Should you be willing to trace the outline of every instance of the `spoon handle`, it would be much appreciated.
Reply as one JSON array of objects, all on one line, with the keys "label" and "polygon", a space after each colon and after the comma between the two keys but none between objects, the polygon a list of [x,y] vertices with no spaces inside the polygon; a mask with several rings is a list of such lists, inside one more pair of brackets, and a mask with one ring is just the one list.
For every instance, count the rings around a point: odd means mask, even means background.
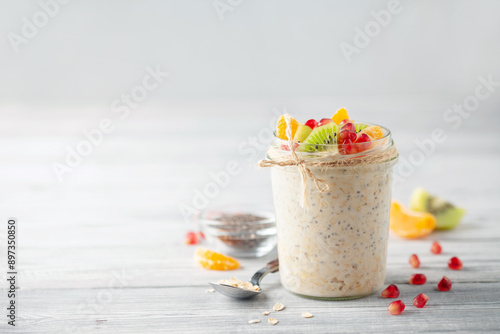
[{"label": "spoon handle", "polygon": [[253,285],[260,285],[260,283],[264,276],[268,275],[266,274],[277,272],[279,269],[279,261],[278,259],[274,259],[268,263],[261,269],[254,274],[250,281]]}]

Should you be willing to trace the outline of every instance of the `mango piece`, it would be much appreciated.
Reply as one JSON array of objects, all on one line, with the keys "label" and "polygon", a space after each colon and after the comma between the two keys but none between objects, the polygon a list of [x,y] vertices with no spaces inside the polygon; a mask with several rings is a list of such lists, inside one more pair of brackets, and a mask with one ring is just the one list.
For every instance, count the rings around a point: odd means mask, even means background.
[{"label": "mango piece", "polygon": [[430,213],[414,211],[404,207],[400,202],[392,200],[391,206],[389,226],[390,230],[400,237],[412,239],[413,238],[420,238],[429,235],[436,228],[436,218]]}]

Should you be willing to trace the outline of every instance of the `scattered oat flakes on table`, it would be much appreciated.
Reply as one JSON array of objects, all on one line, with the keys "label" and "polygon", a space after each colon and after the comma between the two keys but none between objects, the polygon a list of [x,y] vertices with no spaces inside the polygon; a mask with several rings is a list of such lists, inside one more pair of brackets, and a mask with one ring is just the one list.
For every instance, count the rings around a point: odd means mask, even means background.
[{"label": "scattered oat flakes on table", "polygon": [[258,319],[252,319],[254,320],[250,320],[249,319],[248,324],[254,324],[262,322]]},{"label": "scattered oat flakes on table", "polygon": [[266,312],[265,310],[262,314],[266,316],[270,314],[270,312],[266,310]]},{"label": "scattered oat flakes on table", "polygon": [[272,325],[276,325],[279,321],[276,319],[272,318],[268,318],[268,323]]}]

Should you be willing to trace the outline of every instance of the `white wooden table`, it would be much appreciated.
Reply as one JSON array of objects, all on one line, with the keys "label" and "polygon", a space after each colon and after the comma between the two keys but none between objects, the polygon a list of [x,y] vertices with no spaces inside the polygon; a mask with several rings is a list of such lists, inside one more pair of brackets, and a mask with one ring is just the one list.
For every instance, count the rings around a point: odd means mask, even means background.
[{"label": "white wooden table", "polygon": [[[197,228],[182,218],[178,205],[191,203],[195,187],[200,189],[210,180],[209,173],[222,170],[231,158],[242,165],[242,172],[211,201],[212,205],[232,201],[271,204],[269,172],[251,166],[265,151],[256,149],[257,159],[238,153],[238,145],[259,133],[269,122],[274,103],[255,102],[220,104],[199,103],[144,106],[116,126],[80,165],[59,183],[51,167],[51,162],[64,160],[66,144],[75,147],[84,137],[81,131],[95,127],[103,117],[114,117],[105,107],[54,110],[2,107],[0,154],[2,158],[0,204],[2,215],[0,253],[2,293],[0,307],[6,313],[6,219],[12,215],[19,220],[19,281],[17,327],[7,326],[5,315],[1,316],[0,333],[185,333],[208,332],[225,333],[292,332],[297,333],[366,332],[500,332],[500,155],[499,134],[483,133],[465,127],[462,131],[445,130],[449,136],[414,174],[394,188],[394,197],[406,202],[413,188],[420,185],[465,207],[469,211],[460,226],[450,232],[437,232],[425,239],[409,241],[390,236],[386,284],[396,283],[408,308],[399,316],[390,316],[386,309],[389,301],[376,295],[352,301],[330,302],[304,299],[288,293],[280,286],[278,274],[267,276],[263,282],[264,295],[249,301],[231,300],[217,293],[206,293],[207,282],[231,276],[246,279],[267,261],[275,257],[274,253],[259,259],[241,260],[243,268],[233,272],[218,272],[201,269],[193,261],[193,248],[183,243],[185,231]],[[391,127],[402,156],[408,155],[415,147],[414,138],[424,138],[432,127],[441,126],[439,118],[412,124],[405,128],[391,113],[371,115],[360,106],[359,118],[384,123]],[[280,321],[276,326],[269,325],[261,312],[272,309],[275,302],[286,304],[286,310],[272,315]],[[407,284],[409,275],[416,272],[426,273],[429,283],[420,287]],[[424,309],[414,309],[411,300],[422,291],[431,298]],[[437,292],[436,283],[444,274],[453,281],[452,291]],[[464,263],[463,271],[450,271],[446,261],[456,254]],[[419,255],[422,265],[417,271],[409,267],[408,258],[413,252]],[[431,240],[439,240],[443,247],[443,255],[430,255]],[[302,105],[290,103],[287,111],[308,117]],[[301,312],[314,313],[311,319],[301,318]],[[262,319],[260,324],[246,324],[249,319]]]}]

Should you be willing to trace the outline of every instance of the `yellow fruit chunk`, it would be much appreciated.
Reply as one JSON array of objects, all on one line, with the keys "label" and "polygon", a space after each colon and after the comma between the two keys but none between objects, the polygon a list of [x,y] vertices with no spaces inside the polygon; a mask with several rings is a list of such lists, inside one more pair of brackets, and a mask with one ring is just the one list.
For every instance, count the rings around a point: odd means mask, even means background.
[{"label": "yellow fruit chunk", "polygon": [[418,238],[423,237],[431,233],[435,229],[436,223],[435,217],[431,214],[422,212],[413,211],[405,207],[400,203],[396,201],[392,201],[391,206],[389,226],[391,231],[392,231],[399,236],[405,238]]},{"label": "yellow fruit chunk", "polygon": [[371,126],[362,130],[359,134],[364,133],[368,135],[374,140],[380,139],[384,137],[384,132],[381,127],[377,126]]},{"label": "yellow fruit chunk", "polygon": [[206,269],[215,270],[231,270],[239,268],[240,266],[239,262],[234,258],[206,249],[202,248],[198,248],[195,252],[195,259],[199,265]]},{"label": "yellow fruit chunk", "polygon": [[331,117],[333,121],[337,124],[341,124],[339,123],[346,119],[350,119],[350,117],[346,109],[344,108],[340,108],[342,109],[337,110],[335,114]]},{"label": "yellow fruit chunk", "polygon": [[[287,126],[284,114],[283,116],[281,116],[277,123],[277,126],[276,133],[279,138],[284,140],[288,140],[286,133]],[[292,129],[292,138],[294,137],[297,130],[299,124],[298,123],[293,117],[290,117],[290,122]]]}]

